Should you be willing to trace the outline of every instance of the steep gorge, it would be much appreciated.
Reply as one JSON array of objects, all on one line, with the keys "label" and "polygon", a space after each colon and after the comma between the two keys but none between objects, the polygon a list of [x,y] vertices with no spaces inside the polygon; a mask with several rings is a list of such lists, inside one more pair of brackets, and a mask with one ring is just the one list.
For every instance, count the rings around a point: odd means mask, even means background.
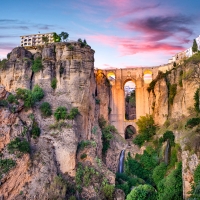
[{"label": "steep gorge", "polygon": [[[38,47],[33,53],[21,47],[13,49],[4,67],[0,69],[0,199],[78,199],[112,199],[121,200],[125,199],[125,193],[129,193],[132,188],[152,182],[149,178],[144,177],[128,177],[132,185],[128,185],[123,179],[123,175],[115,175],[118,169],[119,157],[122,150],[126,149],[126,166],[132,162],[130,157],[140,160],[148,158],[147,166],[152,170],[153,162],[155,155],[159,154],[157,164],[165,160],[164,152],[169,143],[169,138],[160,140],[168,130],[174,133],[176,145],[170,147],[169,158],[176,150],[177,161],[182,161],[183,194],[184,199],[188,198],[188,193],[194,180],[194,172],[199,163],[199,124],[191,128],[187,128],[187,121],[198,116],[194,109],[194,95],[198,87],[198,76],[200,67],[200,63],[187,62],[169,71],[159,73],[157,77],[148,87],[150,112],[157,127],[156,134],[139,148],[136,144],[129,144],[121,137],[109,122],[111,90],[111,86],[107,78],[100,69],[94,72],[94,51],[88,46],[83,47],[77,42],[61,42]],[[39,86],[44,92],[44,96],[41,101],[36,101],[34,105],[27,109],[23,100],[17,97],[17,89],[22,88],[33,92],[35,86]],[[56,120],[54,115],[44,117],[42,113],[40,107],[44,101],[49,103],[54,114],[58,107],[65,107],[68,114],[74,108],[78,108],[79,114],[74,118],[66,118],[62,120]],[[30,152],[22,154],[18,151],[12,153],[9,149],[9,144],[17,138],[27,141],[30,145]],[[32,67],[36,59],[40,59],[43,67],[37,72],[33,72]],[[174,164],[167,173],[166,178],[174,170],[180,170],[179,165]],[[33,137],[33,129],[36,124],[40,131],[39,137]],[[8,100],[11,93],[18,99]],[[55,88],[51,87],[54,79]],[[6,167],[1,163],[6,160]],[[8,160],[16,161],[14,165]],[[157,152],[159,148],[161,152]]]}]

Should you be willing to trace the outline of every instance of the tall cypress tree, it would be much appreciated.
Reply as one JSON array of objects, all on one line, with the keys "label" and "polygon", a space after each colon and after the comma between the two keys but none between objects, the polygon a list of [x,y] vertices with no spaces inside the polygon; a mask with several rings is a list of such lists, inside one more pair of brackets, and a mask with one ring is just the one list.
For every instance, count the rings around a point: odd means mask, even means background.
[{"label": "tall cypress tree", "polygon": [[196,39],[194,39],[192,49],[193,53],[197,52],[198,51],[198,47],[197,44]]}]

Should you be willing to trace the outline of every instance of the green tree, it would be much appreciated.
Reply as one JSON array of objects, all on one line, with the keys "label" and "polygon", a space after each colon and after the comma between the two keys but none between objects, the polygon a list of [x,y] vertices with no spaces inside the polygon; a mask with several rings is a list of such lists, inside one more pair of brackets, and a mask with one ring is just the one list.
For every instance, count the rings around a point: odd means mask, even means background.
[{"label": "green tree", "polygon": [[197,52],[198,51],[198,47],[197,44],[196,39],[194,39],[192,49],[193,53]]},{"label": "green tree", "polygon": [[84,38],[83,42],[81,38],[80,39],[79,37],[78,42],[81,43],[81,47],[84,47],[88,45],[86,40]]},{"label": "green tree", "polygon": [[45,36],[44,37],[43,35],[42,40],[45,44],[49,42],[49,38]]},{"label": "green tree", "polygon": [[53,36],[54,42],[60,42],[61,41],[61,37],[56,33],[54,31]]},{"label": "green tree", "polygon": [[146,199],[151,200],[155,200],[156,198],[156,192],[154,188],[150,185],[144,184],[146,185],[140,185],[134,188],[127,196],[126,200],[148,200]]},{"label": "green tree", "polygon": [[67,41],[67,40],[69,36],[70,35],[66,32],[61,32],[59,35],[59,36],[62,40],[63,42],[66,41]]},{"label": "green tree", "polygon": [[154,123],[153,117],[151,115],[147,115],[145,116],[141,116],[136,123],[138,125],[138,129],[139,135],[137,135],[133,141],[133,143],[138,145],[141,146],[145,141],[149,141],[154,134],[155,136],[156,128],[156,127]]}]

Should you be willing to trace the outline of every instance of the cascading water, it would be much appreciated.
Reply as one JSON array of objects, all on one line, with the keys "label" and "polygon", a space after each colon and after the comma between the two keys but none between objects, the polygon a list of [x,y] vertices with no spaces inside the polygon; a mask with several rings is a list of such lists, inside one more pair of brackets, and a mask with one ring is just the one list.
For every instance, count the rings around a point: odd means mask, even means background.
[{"label": "cascading water", "polygon": [[167,165],[169,164],[170,154],[170,142],[171,141],[167,140],[167,145],[166,146],[165,153],[164,160]]},{"label": "cascading water", "polygon": [[123,173],[124,169],[124,160],[125,154],[125,150],[122,150],[120,154],[119,164],[118,171],[119,173]]}]

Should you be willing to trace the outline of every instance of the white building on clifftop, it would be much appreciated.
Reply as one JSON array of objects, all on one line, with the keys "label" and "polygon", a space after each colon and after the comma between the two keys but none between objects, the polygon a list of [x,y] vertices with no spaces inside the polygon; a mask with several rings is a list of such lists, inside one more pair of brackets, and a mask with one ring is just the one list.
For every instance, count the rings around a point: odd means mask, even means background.
[{"label": "white building on clifftop", "polygon": [[44,33],[42,34],[38,33],[40,34],[35,34],[20,36],[21,40],[21,44],[20,46],[28,47],[29,46],[35,46],[44,45],[45,43],[42,38],[45,37],[49,38],[48,39],[48,43],[52,43],[54,42],[53,35],[55,33]]}]

